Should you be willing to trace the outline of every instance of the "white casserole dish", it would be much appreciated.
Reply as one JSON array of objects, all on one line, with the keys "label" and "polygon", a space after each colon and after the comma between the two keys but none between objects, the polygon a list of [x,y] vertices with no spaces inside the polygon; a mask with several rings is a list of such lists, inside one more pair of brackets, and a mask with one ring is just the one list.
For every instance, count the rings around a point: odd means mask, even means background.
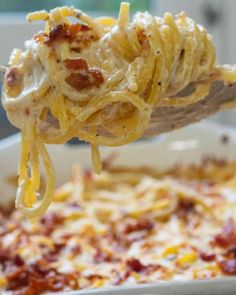
[{"label": "white casserole dish", "polygon": [[[114,164],[134,166],[146,165],[156,167],[160,169],[166,169],[176,163],[196,163],[200,161],[203,156],[215,156],[219,158],[236,159],[236,130],[211,123],[200,123],[171,133],[167,135],[163,135],[156,139],[149,141],[144,140],[138,143],[118,148],[107,148],[101,149],[103,158],[113,152],[117,153]],[[220,294],[218,295],[236,294],[236,277],[228,278],[205,280],[206,281],[172,281],[163,283],[144,285],[116,287],[107,289],[74,291],[60,294],[68,294],[79,295],[83,294],[90,295],[102,294],[107,295],[142,295],[150,295],[154,294],[163,295],[169,295]],[[19,135],[16,135],[0,142],[0,206],[6,206],[14,197],[15,188],[6,180],[11,176],[16,174],[19,152]],[[50,146],[49,149],[55,167],[58,185],[70,179],[72,165],[78,163],[83,166],[88,167],[91,163],[89,146],[76,146],[63,145],[59,146]]]}]

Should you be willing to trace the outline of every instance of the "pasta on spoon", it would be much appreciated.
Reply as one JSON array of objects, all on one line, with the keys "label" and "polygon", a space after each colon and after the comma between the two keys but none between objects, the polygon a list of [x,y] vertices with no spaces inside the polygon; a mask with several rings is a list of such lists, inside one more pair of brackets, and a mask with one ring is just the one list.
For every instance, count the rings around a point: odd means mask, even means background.
[{"label": "pasta on spoon", "polygon": [[[122,2],[118,20],[107,17],[94,19],[77,9],[70,7],[53,8],[50,13],[43,11],[32,13],[27,16],[28,21],[44,20],[46,24],[44,31],[37,34],[30,40],[25,42],[25,51],[16,48],[12,53],[4,79],[4,84],[2,97],[3,105],[11,122],[22,130],[22,142],[19,172],[19,184],[15,205],[30,217],[36,217],[43,214],[52,200],[55,180],[53,166],[44,144],[50,143],[54,144],[65,143],[74,136],[91,144],[94,170],[99,174],[102,168],[98,149],[98,145],[117,146],[126,144],[140,138],[148,127],[153,110],[161,106],[189,105],[202,99],[208,94],[212,81],[225,77],[225,70],[217,65],[215,52],[210,36],[204,28],[182,13],[174,17],[167,12],[163,18],[154,17],[147,13],[137,13],[131,22],[129,18],[129,4]],[[39,156],[42,158],[46,171],[47,182],[44,196],[40,199],[37,193],[40,187]],[[196,90],[193,94],[180,98],[175,95],[192,83],[196,83]],[[76,23],[70,21],[69,16],[78,19]]]}]

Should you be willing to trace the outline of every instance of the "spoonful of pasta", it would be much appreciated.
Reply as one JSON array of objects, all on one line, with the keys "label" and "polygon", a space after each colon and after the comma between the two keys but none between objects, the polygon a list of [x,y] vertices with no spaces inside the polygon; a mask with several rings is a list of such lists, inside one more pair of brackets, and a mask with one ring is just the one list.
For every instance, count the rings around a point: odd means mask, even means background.
[{"label": "spoonful of pasta", "polygon": [[[91,144],[93,167],[98,174],[102,170],[98,146],[120,146],[134,141],[143,136],[150,136],[169,131],[202,119],[220,110],[234,107],[236,88],[236,72],[233,67],[217,65],[215,51],[210,36],[204,28],[182,13],[174,17],[167,12],[163,18],[154,17],[147,13],[138,13],[130,20],[128,3],[121,3],[118,20],[108,17],[94,19],[77,9],[70,7],[55,8],[49,12],[43,11],[32,13],[27,16],[28,21],[45,21],[45,30],[38,33],[25,43],[25,50],[16,49],[12,52],[7,69],[3,68],[4,74],[2,102],[10,121],[22,131],[22,144],[19,171],[19,185],[15,204],[29,217],[35,217],[44,213],[52,199],[55,179],[52,163],[44,145],[48,143],[57,144],[66,142],[74,136]],[[39,155],[42,159],[46,170],[47,182],[45,194],[40,198],[38,191],[40,186]],[[76,22],[70,22],[71,16]]]}]

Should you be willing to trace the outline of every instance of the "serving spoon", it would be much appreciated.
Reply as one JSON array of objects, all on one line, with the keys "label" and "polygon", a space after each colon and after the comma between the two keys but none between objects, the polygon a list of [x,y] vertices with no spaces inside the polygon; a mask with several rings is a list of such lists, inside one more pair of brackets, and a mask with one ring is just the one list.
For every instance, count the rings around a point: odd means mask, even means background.
[{"label": "serving spoon", "polygon": [[[218,112],[236,107],[236,82],[229,84],[225,85],[223,81],[217,80],[212,82],[209,93],[206,97],[199,101],[195,103],[190,104],[183,106],[159,106],[153,111],[149,127],[145,132],[143,136],[146,137],[156,136],[156,135],[174,130],[183,127],[192,123],[197,122],[214,114]],[[196,89],[194,83],[192,83],[189,85],[176,96],[179,97],[184,97],[189,95],[193,93]],[[7,68],[0,66],[0,84],[2,84],[3,77],[5,72]],[[236,71],[236,65],[232,66],[229,66],[231,70]]]},{"label": "serving spoon", "polygon": [[[150,124],[144,135],[145,136],[153,136],[180,128],[208,117],[218,112],[225,110],[233,109],[236,105],[236,82],[226,85],[225,86],[224,81],[215,81],[211,84],[209,93],[206,97],[199,101],[195,103],[184,106],[163,106],[158,107],[153,111]],[[189,95],[192,91],[193,85],[188,85],[181,93],[181,97]],[[236,66],[234,66],[234,67],[236,71]]]}]

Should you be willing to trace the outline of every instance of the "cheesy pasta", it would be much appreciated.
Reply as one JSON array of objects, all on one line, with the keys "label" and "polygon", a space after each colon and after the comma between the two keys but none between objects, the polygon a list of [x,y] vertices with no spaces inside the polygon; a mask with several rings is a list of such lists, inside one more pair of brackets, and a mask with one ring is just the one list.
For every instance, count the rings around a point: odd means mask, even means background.
[{"label": "cheesy pasta", "polygon": [[[74,137],[90,143],[92,147],[92,159],[95,172],[100,173],[102,169],[98,147],[99,145],[110,146],[124,145],[141,137],[149,125],[153,109],[162,106],[188,105],[203,99],[208,93],[212,81],[222,78],[226,73],[216,63],[215,51],[210,36],[204,28],[182,13],[174,18],[170,13],[166,13],[163,18],[153,17],[147,12],[142,13],[138,12],[131,22],[129,16],[129,4],[122,2],[118,19],[105,17],[94,19],[77,9],[70,7],[55,8],[49,12],[43,11],[31,13],[26,17],[29,22],[42,20],[46,22],[45,29],[26,42],[24,51],[17,49],[13,50],[5,76],[2,100],[10,121],[22,131],[22,145],[19,172],[19,187],[17,193],[16,204],[28,217],[35,217],[43,214],[51,202],[55,180],[53,166],[44,145],[48,143],[56,144],[63,143]],[[46,191],[41,200],[38,195],[40,185],[39,166],[39,156],[43,159],[47,177]],[[191,96],[177,98],[178,93],[191,83],[196,83],[196,90]],[[77,19],[76,23],[71,21],[70,17]]]}]

